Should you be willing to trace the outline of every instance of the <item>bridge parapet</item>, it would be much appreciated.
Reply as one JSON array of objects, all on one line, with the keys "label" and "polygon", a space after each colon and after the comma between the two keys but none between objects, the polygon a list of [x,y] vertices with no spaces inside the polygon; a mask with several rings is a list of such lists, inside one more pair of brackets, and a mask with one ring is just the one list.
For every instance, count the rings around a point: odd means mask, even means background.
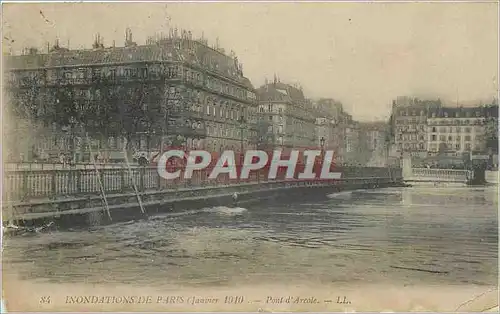
[{"label": "bridge parapet", "polygon": [[[125,193],[134,191],[134,184],[139,192],[185,189],[212,186],[228,186],[249,183],[284,182],[284,181],[297,182],[299,179],[284,179],[286,169],[279,171],[277,179],[267,179],[267,171],[251,171],[248,179],[231,179],[227,175],[220,175],[215,179],[208,179],[209,172],[202,170],[194,172],[191,179],[181,178],[167,181],[159,176],[156,167],[136,167],[132,168],[102,169],[96,170],[89,169],[17,170],[4,171],[3,194],[3,200],[9,202],[31,202],[43,199],[58,199],[62,198],[100,195],[100,188],[99,181],[102,182],[104,192],[108,194]],[[348,179],[371,178],[388,178],[395,181],[402,180],[401,168],[346,167],[334,169],[342,174],[342,180]],[[304,181],[316,181],[321,179],[303,180]]]},{"label": "bridge parapet", "polygon": [[405,173],[404,179],[405,181],[424,182],[447,182],[466,183],[472,176],[472,171],[468,170],[452,169],[445,169],[423,168],[411,168],[411,174]]}]

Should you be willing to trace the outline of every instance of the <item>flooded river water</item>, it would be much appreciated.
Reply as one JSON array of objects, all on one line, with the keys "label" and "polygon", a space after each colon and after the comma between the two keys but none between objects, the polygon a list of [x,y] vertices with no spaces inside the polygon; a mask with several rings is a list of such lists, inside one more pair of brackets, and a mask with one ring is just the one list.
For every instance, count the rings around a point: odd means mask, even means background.
[{"label": "flooded river water", "polygon": [[264,204],[243,208],[216,207],[152,217],[147,221],[122,223],[92,229],[58,232],[6,239],[3,244],[4,274],[15,276],[21,282],[52,285],[73,284],[147,287],[160,290],[175,287],[190,289],[227,289],[240,286],[253,287],[260,286],[287,287],[302,284],[310,286],[398,286],[471,286],[487,288],[497,286],[498,270],[498,202],[496,188],[442,187],[415,187],[364,191],[345,192],[329,195],[329,200],[320,203]]}]

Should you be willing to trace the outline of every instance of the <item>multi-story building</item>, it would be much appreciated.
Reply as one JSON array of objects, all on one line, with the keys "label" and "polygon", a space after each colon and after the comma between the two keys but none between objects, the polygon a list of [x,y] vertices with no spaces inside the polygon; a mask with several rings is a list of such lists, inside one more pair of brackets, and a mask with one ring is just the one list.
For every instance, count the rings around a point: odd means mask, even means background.
[{"label": "multi-story building", "polygon": [[440,108],[441,104],[440,100],[433,101],[425,100],[420,100],[416,98],[403,97],[399,97],[393,102],[392,109],[392,126],[395,139],[394,139],[397,150],[400,153],[408,153],[412,156],[416,156],[425,157],[427,154],[427,122],[428,110],[435,108]]},{"label": "multi-story building", "polygon": [[481,107],[467,108],[461,107],[442,107],[428,111],[427,128],[427,145],[429,149],[429,155],[433,156],[442,154],[450,156],[462,156],[464,152],[485,153],[487,149],[486,126],[486,120],[489,115],[488,109]]},{"label": "multi-story building", "polygon": [[333,150],[335,153],[336,162],[341,162],[344,151],[345,125],[345,114],[341,103],[332,99],[323,98],[318,100],[314,104],[316,115],[316,139],[317,145],[321,146],[322,145],[325,150]]},{"label": "multi-story building", "polygon": [[88,131],[92,148],[108,152],[120,152],[127,143],[140,150],[159,149],[161,143],[175,143],[191,148],[201,148],[218,151],[226,149],[254,148],[256,143],[257,99],[252,83],[243,75],[242,66],[233,52],[228,55],[220,47],[210,47],[205,39],[193,39],[190,31],[171,30],[169,37],[150,38],[144,46],[133,43],[131,31],[127,29],[124,47],[105,47],[98,36],[92,49],[82,50],[70,50],[62,48],[57,44],[45,54],[32,50],[27,54],[7,57],[6,64],[9,68],[8,85],[10,105],[21,116],[45,124],[48,131],[38,143],[36,149],[39,156],[41,151],[51,155],[70,150],[80,152],[78,159],[83,160],[88,153],[84,133]]},{"label": "multi-story building", "polygon": [[359,145],[360,134],[359,129],[359,123],[353,120],[351,115],[346,114],[344,120],[345,118],[345,128],[344,147],[344,151],[343,158],[344,162],[350,164],[354,164],[358,163],[358,153],[360,148]]},{"label": "multi-story building", "polygon": [[256,90],[259,100],[259,113],[261,121],[263,133],[260,137],[261,142],[266,138],[266,143],[262,143],[267,146],[276,147],[293,148],[318,147],[315,134],[315,117],[312,102],[305,98],[302,88],[279,82],[275,77],[274,83],[267,83]]},{"label": "multi-story building", "polygon": [[360,144],[362,150],[367,152],[370,156],[369,165],[374,166],[383,166],[387,163],[388,149],[388,143],[386,143],[387,124],[384,122],[365,122],[360,124],[360,131],[361,135],[360,138],[364,143]]}]

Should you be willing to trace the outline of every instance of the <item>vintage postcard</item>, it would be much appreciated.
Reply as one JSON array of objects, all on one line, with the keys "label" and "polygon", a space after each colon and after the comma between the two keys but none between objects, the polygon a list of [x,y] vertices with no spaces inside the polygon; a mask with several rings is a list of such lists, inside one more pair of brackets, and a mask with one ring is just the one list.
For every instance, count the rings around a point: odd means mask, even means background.
[{"label": "vintage postcard", "polygon": [[156,2],[2,3],[2,312],[331,312],[498,312],[498,63],[499,1],[483,2]]}]

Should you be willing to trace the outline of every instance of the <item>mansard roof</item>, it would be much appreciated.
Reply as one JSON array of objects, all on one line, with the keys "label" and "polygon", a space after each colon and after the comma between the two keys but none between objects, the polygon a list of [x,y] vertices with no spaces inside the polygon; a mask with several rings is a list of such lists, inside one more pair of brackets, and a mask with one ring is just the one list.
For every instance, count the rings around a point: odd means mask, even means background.
[{"label": "mansard roof", "polygon": [[236,57],[227,56],[222,52],[209,47],[203,43],[193,40],[166,39],[158,42],[145,45],[136,45],[125,47],[115,47],[92,49],[87,49],[71,50],[60,48],[44,54],[34,54],[7,56],[6,61],[7,66],[12,69],[29,69],[70,66],[86,66],[98,64],[105,64],[154,61],[162,61],[185,62],[191,64],[200,66],[237,81],[249,88],[254,89],[249,79],[243,76],[241,66],[238,62]]},{"label": "mansard roof", "polygon": [[288,84],[283,83],[279,82],[269,83],[262,86],[257,89],[257,93],[260,101],[282,101],[287,102],[302,103],[306,102],[306,98],[304,97],[304,93],[299,89]]}]

